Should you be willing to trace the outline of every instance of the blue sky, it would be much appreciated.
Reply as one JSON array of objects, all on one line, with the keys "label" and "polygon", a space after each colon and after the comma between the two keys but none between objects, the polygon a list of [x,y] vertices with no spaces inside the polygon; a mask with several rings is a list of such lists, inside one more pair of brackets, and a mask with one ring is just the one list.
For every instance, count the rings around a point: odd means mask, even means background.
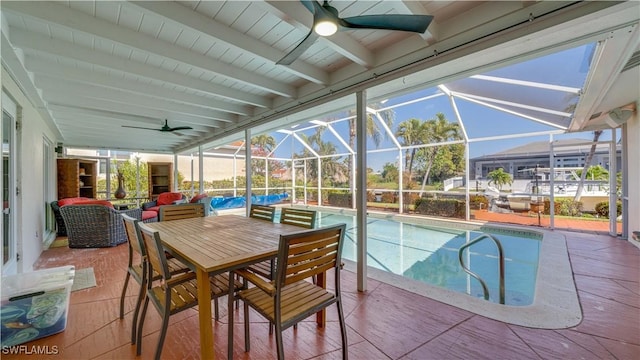
[{"label": "blue sky", "polygon": [[[480,74],[489,77],[536,83],[525,86],[512,83],[473,78],[461,79],[444,84],[449,90],[534,107],[527,109],[507,104],[498,104],[503,108],[557,124],[568,125],[571,118],[534,109],[540,108],[564,112],[579,100],[577,94],[536,84],[545,84],[579,89],[583,87],[595,45],[594,43],[581,46]],[[455,102],[467,133],[470,139],[504,135],[528,133],[555,130],[554,127],[475,103],[459,97],[455,97]],[[434,98],[395,108],[395,120],[390,130],[396,131],[398,124],[413,117],[422,120],[434,119],[437,112],[442,112],[449,121],[457,123],[457,118],[448,96],[439,96]],[[548,141],[549,135],[533,137],[486,141],[470,144],[470,158],[491,154],[534,141]],[[386,100],[381,106],[391,106],[438,93],[438,88],[427,88]],[[397,151],[378,153],[369,153],[367,166],[377,171],[387,162],[395,162],[398,156]],[[276,157],[290,157],[291,151],[300,152],[304,148],[296,140],[279,148],[276,152]],[[324,132],[323,140],[332,142],[340,154],[347,151],[329,130]],[[575,138],[591,139],[593,135],[590,131],[585,133],[554,135],[554,139]],[[334,128],[348,141],[348,125],[346,121],[332,124]],[[379,149],[394,148],[393,142],[387,138],[381,142]],[[327,121],[344,117],[343,113],[317,120]],[[285,135],[272,133],[276,140],[281,140]],[[369,139],[368,150],[377,149]],[[608,131],[600,140],[607,140],[610,136]],[[305,134],[310,135],[314,132],[310,130]],[[299,128],[307,126],[303,124]]]}]

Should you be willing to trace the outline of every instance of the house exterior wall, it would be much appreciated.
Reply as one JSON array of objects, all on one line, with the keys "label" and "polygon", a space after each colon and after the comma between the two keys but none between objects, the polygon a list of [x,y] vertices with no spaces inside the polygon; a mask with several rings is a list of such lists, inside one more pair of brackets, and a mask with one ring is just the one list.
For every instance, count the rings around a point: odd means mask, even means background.
[{"label": "house exterior wall", "polygon": [[[626,134],[627,138],[628,154],[626,167],[628,183],[628,218],[629,230],[626,235],[629,240],[640,248],[640,242],[633,240],[632,235],[633,231],[640,231],[640,186],[637,185],[640,178],[640,151],[640,117],[637,110],[626,123]],[[636,110],[640,108],[640,103],[636,103]]]},{"label": "house exterior wall", "polygon": [[[17,120],[21,120],[21,129],[17,135],[17,172],[16,176],[20,190],[15,210],[16,222],[17,251],[20,256],[17,266],[17,273],[33,271],[33,266],[43,250],[43,236],[42,231],[45,221],[45,206],[43,202],[45,181],[43,171],[44,166],[43,145],[44,137],[48,138],[54,145],[59,141],[35,108],[6,71],[2,68],[2,88],[16,103],[22,114],[21,119],[19,110]],[[46,199],[47,204],[56,198]],[[56,152],[52,152],[53,157]]]}]

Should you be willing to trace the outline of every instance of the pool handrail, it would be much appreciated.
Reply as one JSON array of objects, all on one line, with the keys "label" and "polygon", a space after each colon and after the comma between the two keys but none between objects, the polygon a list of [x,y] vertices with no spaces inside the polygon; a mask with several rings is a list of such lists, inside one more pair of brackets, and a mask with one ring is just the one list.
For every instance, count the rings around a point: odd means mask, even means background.
[{"label": "pool handrail", "polygon": [[497,246],[499,258],[499,290],[500,304],[505,304],[505,276],[504,269],[505,269],[503,248],[499,240],[491,234],[484,233],[471,241],[461,246],[458,252],[459,261],[461,266],[464,271],[479,281],[483,289],[485,300],[489,300],[489,293],[488,288],[484,280],[477,274],[471,271],[464,263],[463,254],[464,250],[474,244],[486,238],[491,239]]}]

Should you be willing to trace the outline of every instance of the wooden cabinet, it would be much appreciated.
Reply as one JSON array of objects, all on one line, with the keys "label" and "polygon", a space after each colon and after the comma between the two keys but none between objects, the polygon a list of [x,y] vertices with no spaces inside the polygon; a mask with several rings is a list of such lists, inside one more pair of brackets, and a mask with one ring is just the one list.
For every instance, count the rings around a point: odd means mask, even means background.
[{"label": "wooden cabinet", "polygon": [[58,196],[59,199],[74,197],[79,197],[96,198],[97,176],[97,161],[81,159],[57,159]]},{"label": "wooden cabinet", "polygon": [[152,201],[156,199],[158,195],[164,192],[168,192],[173,191],[173,164],[166,162],[148,162],[148,184],[149,197]]}]

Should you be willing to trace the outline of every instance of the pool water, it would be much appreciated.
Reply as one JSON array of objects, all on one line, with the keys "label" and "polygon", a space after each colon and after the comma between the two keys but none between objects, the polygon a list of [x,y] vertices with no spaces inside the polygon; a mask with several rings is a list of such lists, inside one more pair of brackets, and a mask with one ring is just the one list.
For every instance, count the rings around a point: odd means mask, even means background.
[{"label": "pool water", "polygon": [[[505,304],[519,306],[529,305],[533,302],[541,241],[541,237],[535,233],[511,232],[501,230],[496,232],[456,229],[407,223],[369,217],[367,221],[367,262],[369,266],[429,284],[468,294],[481,299],[484,295],[480,283],[461,268],[458,258],[458,250],[462,245],[475,239],[483,233],[490,233],[501,242],[505,258]],[[496,246],[489,238],[472,246],[465,251],[465,264],[485,281],[489,289],[490,301],[499,303],[499,286],[498,253]],[[356,216],[318,211],[318,227],[342,223],[347,224],[343,254],[344,259],[356,261]]]}]

